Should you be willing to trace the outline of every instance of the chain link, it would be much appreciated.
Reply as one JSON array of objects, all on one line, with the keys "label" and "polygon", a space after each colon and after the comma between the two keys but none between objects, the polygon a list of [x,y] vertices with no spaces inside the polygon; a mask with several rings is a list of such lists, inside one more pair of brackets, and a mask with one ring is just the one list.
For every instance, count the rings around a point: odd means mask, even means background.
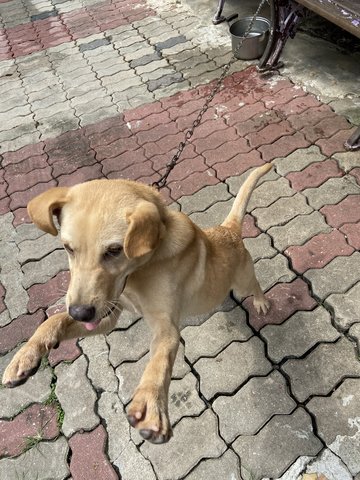
[{"label": "chain link", "polygon": [[239,43],[236,48],[233,56],[229,62],[222,67],[223,71],[216,83],[213,89],[207,97],[202,108],[193,122],[191,127],[187,130],[184,136],[184,140],[179,143],[177,151],[172,158],[166,165],[166,170],[159,180],[153,182],[152,186],[159,190],[165,186],[168,176],[176,165],[183,151],[193,135],[196,128],[201,122],[204,115],[207,111],[212,101],[219,90],[232,65],[238,60],[235,55],[240,49],[244,41],[248,36],[256,19],[267,0],[261,0],[261,1],[246,30],[243,37],[241,37]]}]

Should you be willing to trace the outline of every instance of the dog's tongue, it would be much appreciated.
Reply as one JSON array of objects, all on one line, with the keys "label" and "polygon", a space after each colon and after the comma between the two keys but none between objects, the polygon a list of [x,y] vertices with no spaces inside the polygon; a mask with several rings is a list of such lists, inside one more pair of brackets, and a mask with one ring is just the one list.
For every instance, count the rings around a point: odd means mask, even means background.
[{"label": "dog's tongue", "polygon": [[89,331],[95,330],[99,324],[101,320],[100,318],[99,320],[98,320],[94,322],[85,322],[84,324],[85,328]]}]

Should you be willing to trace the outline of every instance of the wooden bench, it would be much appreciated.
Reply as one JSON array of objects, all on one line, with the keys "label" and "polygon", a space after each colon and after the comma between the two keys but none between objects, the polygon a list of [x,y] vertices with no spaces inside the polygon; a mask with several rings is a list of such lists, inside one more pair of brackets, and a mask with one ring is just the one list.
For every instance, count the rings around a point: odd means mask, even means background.
[{"label": "wooden bench", "polygon": [[[279,59],[286,42],[289,37],[294,38],[298,24],[307,15],[308,9],[323,17],[359,38],[360,38],[360,0],[268,0],[270,7],[270,16],[271,26],[269,40],[264,53],[259,62],[259,71],[266,71],[279,67]],[[360,148],[360,126],[349,139],[345,143],[345,147],[350,150],[355,150]],[[228,19],[222,16],[222,10],[226,0],[219,0],[218,8],[212,22],[216,24]]]}]

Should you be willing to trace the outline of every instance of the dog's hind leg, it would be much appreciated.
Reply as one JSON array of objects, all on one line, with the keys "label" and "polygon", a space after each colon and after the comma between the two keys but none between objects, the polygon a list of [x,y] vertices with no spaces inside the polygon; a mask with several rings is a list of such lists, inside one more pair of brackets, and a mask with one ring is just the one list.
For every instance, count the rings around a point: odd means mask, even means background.
[{"label": "dog's hind leg", "polygon": [[243,268],[237,268],[232,287],[233,292],[236,298],[240,299],[240,298],[252,295],[254,307],[258,314],[261,313],[266,314],[270,306],[270,302],[266,298],[260,286],[256,277],[253,262],[249,253],[245,251],[246,257]]}]

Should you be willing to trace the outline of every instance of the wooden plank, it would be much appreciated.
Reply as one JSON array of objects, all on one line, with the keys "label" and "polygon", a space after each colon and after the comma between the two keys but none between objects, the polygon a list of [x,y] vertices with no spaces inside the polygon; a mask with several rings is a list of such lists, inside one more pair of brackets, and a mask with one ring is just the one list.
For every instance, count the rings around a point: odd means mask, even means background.
[{"label": "wooden plank", "polygon": [[335,24],[351,33],[360,39],[360,4],[359,0],[295,0],[300,4],[311,10]]}]

